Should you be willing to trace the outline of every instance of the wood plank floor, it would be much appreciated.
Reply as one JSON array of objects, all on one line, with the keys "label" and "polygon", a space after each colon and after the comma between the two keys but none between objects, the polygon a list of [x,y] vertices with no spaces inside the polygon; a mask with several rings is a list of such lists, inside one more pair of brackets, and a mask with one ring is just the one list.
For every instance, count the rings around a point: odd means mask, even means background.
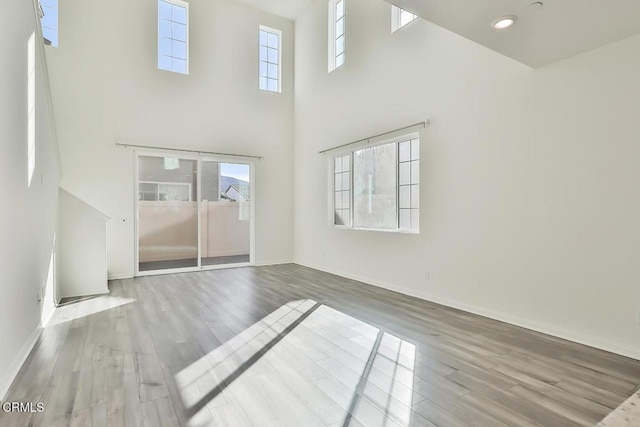
[{"label": "wood plank floor", "polygon": [[593,426],[640,387],[640,362],[296,265],[277,266],[221,270],[111,281],[111,295],[75,302],[59,307],[9,392],[8,401],[44,402],[44,413],[0,414],[0,426],[399,426]]}]

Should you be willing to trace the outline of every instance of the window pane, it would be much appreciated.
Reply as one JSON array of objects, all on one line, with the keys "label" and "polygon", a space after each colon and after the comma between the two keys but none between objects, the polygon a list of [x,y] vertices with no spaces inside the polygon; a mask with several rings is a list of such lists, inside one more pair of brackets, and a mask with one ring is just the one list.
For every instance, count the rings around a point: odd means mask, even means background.
[{"label": "window pane", "polygon": [[354,206],[354,225],[358,227],[392,229],[397,228],[396,191],[396,181],[397,149],[395,143],[391,143],[353,152]]},{"label": "window pane", "polygon": [[419,139],[415,139],[411,141],[411,159],[414,160],[418,160],[419,158],[419,147],[420,149]]},{"label": "window pane", "polygon": [[268,33],[268,47],[277,49],[279,46],[278,39],[278,35],[273,33]]},{"label": "window pane", "polygon": [[342,190],[342,174],[335,174],[335,185],[334,189],[335,191],[339,191]]},{"label": "window pane", "polygon": [[339,55],[344,52],[345,48],[345,37],[343,36],[341,36],[336,39],[336,55]]},{"label": "window pane", "polygon": [[350,188],[350,174],[347,172],[343,172],[342,175],[342,190],[349,190]]},{"label": "window pane", "polygon": [[411,160],[411,145],[410,141],[399,142],[399,162],[403,162]]},{"label": "window pane", "polygon": [[170,21],[161,19],[159,22],[159,35],[163,37],[167,37],[170,38],[172,33],[171,32],[171,23]]},{"label": "window pane", "polygon": [[343,208],[347,209],[350,208],[350,192],[348,191],[343,191],[342,193],[343,199],[342,204]]},{"label": "window pane", "polygon": [[158,59],[158,68],[164,70],[170,71],[172,70],[172,66],[171,57],[167,56],[160,55]]},{"label": "window pane", "polygon": [[173,22],[175,23],[172,23],[172,38],[178,40],[182,41],[186,41],[186,25],[181,24],[177,23]]},{"label": "window pane", "polygon": [[342,209],[342,201],[343,199],[342,192],[337,192],[333,193],[335,194],[334,208],[337,209]]},{"label": "window pane", "polygon": [[411,218],[410,209],[400,209],[399,212],[399,228],[404,229],[410,229],[411,227]]},{"label": "window pane", "polygon": [[186,64],[186,60],[173,58],[173,71],[181,73],[186,74],[187,70]]},{"label": "window pane", "polygon": [[260,82],[259,87],[262,90],[267,90],[268,88],[268,80],[266,76],[260,78],[259,81]]},{"label": "window pane", "polygon": [[174,40],[172,44],[172,55],[173,57],[182,59],[186,59],[186,43],[179,41]]},{"label": "window pane", "polygon": [[44,16],[42,18],[41,22],[43,27],[46,27],[52,29],[58,29],[58,13],[57,9],[47,7],[43,7]]},{"label": "window pane", "polygon": [[342,172],[342,157],[338,157],[334,159],[334,173],[337,173]]},{"label": "window pane", "polygon": [[400,25],[401,27],[405,25],[406,25],[413,20],[416,16],[411,13],[404,10],[401,10],[400,15]]},{"label": "window pane", "polygon": [[418,209],[419,207],[420,196],[419,185],[412,185],[411,188],[411,208]]},{"label": "window pane", "polygon": [[411,183],[414,184],[419,184],[419,177],[420,173],[419,166],[419,161],[412,161],[411,164]]},{"label": "window pane", "polygon": [[160,18],[170,20],[171,18],[171,4],[168,3],[163,1],[160,1],[158,6],[159,10],[159,16]]},{"label": "window pane", "polygon": [[400,186],[399,189],[399,208],[410,208],[411,206],[411,193],[410,186]]},{"label": "window pane", "polygon": [[52,46],[57,47],[58,45],[58,35],[57,30],[48,28],[44,27],[46,28],[43,28],[43,37],[48,40],[51,41]]},{"label": "window pane", "polygon": [[274,92],[277,92],[278,90],[278,81],[274,79],[268,79],[268,86],[267,90]]},{"label": "window pane", "polygon": [[350,155],[347,155],[342,157],[342,167],[343,171],[349,171],[350,169]]},{"label": "window pane", "polygon": [[336,3],[336,18],[339,18],[343,16],[344,14],[344,3],[342,0]]},{"label": "window pane", "polygon": [[340,36],[344,34],[344,18],[340,18],[336,23],[336,37]]},{"label": "window pane", "polygon": [[267,53],[267,48],[265,47],[260,47],[260,60],[263,61],[267,61],[268,56]]},{"label": "window pane", "polygon": [[162,56],[171,56],[172,50],[171,44],[171,40],[167,38],[160,38],[159,41],[159,54]]},{"label": "window pane", "polygon": [[336,68],[344,64],[345,56],[344,52],[336,57],[336,65],[335,63]]},{"label": "window pane", "polygon": [[278,64],[278,52],[276,49],[268,48],[268,62],[275,64]]},{"label": "window pane", "polygon": [[267,70],[267,75],[269,78],[276,79],[278,78],[278,67],[277,65],[268,63]]},{"label": "window pane", "polygon": [[336,225],[348,225],[349,223],[349,210],[348,210],[342,209],[344,210],[337,210],[335,213],[335,218],[334,220]]},{"label": "window pane", "polygon": [[266,77],[267,75],[267,63],[262,61],[259,64],[259,76],[262,77]]},{"label": "window pane", "polygon": [[406,163],[400,163],[399,166],[399,185],[405,185],[410,184],[410,163],[408,162]]},{"label": "window pane", "polygon": [[172,20],[179,23],[186,24],[186,8],[180,6],[174,5],[172,5]]},{"label": "window pane", "polygon": [[263,30],[260,30],[259,33],[259,45],[263,46],[267,46],[267,41],[268,39],[267,32]]}]

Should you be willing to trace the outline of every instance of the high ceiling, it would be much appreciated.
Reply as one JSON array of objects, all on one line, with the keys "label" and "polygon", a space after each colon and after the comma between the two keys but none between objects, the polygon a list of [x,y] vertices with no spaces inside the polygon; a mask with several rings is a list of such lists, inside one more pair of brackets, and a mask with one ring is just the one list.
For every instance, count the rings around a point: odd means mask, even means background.
[{"label": "high ceiling", "polygon": [[313,0],[238,0],[251,6],[268,12],[273,14],[287,18],[294,21],[299,15]]},{"label": "high ceiling", "polygon": [[[640,0],[387,0],[391,3],[415,13],[423,18],[525,64],[536,68],[601,46],[640,33]],[[314,0],[240,0],[250,5],[293,20]],[[504,15],[514,15],[518,17],[515,25],[508,30],[496,31],[491,26],[492,22]],[[542,2],[543,6],[534,10],[528,6],[535,2]]]}]

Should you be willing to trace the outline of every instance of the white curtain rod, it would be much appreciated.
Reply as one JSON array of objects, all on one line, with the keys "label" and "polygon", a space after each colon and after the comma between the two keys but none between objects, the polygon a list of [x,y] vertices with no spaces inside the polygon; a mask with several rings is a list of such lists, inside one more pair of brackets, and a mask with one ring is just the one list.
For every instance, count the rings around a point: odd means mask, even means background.
[{"label": "white curtain rod", "polygon": [[373,139],[391,134],[419,126],[426,127],[429,123],[429,119],[423,121],[406,126],[393,130],[379,134],[364,138],[345,144],[326,149],[319,152],[319,154],[324,154],[328,152],[356,144],[367,141],[368,142]]},{"label": "white curtain rod", "polygon": [[251,158],[259,160],[263,158],[262,156],[236,154],[206,151],[198,150],[180,149],[163,147],[153,146],[140,145],[121,142],[116,142],[115,145],[120,146],[126,148],[131,147],[149,149],[156,150],[169,151],[182,152],[202,154],[207,154],[224,156],[233,157],[240,157]]}]

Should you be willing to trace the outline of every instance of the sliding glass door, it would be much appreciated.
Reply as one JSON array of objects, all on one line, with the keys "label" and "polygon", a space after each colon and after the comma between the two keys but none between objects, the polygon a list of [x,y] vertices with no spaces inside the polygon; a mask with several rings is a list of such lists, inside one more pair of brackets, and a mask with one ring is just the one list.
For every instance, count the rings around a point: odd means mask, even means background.
[{"label": "sliding glass door", "polygon": [[232,162],[209,158],[164,157],[153,155],[138,155],[137,178],[137,211],[138,215],[137,230],[137,274],[142,275],[163,272],[191,271],[228,266],[249,265],[253,263],[252,237],[253,233],[252,162]]},{"label": "sliding glass door", "polygon": [[224,163],[212,161],[203,161],[201,165],[202,176],[201,229],[201,265],[206,266],[226,264],[246,263],[250,261],[250,228],[251,199],[250,168],[249,164],[231,163]]}]

